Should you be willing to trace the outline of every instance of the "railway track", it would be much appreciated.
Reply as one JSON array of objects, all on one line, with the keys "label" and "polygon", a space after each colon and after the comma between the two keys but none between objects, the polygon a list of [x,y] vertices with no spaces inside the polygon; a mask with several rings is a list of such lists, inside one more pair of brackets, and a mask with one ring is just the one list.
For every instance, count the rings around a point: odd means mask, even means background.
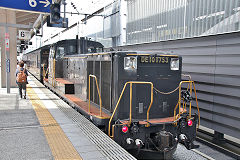
[{"label": "railway track", "polygon": [[234,158],[232,159],[236,159],[240,160],[240,144],[237,143],[229,140],[227,139],[225,139],[221,141],[216,141],[214,138],[213,134],[201,129],[198,129],[198,133],[196,138],[196,142],[197,141],[215,150],[228,156]]}]

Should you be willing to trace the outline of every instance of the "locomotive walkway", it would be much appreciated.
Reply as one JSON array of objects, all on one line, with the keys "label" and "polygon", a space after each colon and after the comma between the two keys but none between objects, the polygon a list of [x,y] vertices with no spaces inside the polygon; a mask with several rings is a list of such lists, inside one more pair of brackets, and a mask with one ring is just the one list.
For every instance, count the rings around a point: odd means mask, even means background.
[{"label": "locomotive walkway", "polygon": [[126,151],[84,117],[78,113],[58,97],[46,88],[32,76],[29,76],[29,82],[27,90],[27,99],[19,99],[18,92],[18,88],[11,88],[11,94],[6,94],[6,89],[0,87],[0,150],[1,152],[0,159],[72,159],[96,160],[114,159],[123,160],[127,159],[130,160],[136,159]]}]

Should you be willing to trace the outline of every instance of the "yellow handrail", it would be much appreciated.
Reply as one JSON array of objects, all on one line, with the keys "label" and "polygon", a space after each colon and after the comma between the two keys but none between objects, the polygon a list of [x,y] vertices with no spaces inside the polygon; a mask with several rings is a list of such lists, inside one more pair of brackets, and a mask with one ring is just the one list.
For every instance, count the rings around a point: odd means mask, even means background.
[{"label": "yellow handrail", "polygon": [[56,64],[55,59],[53,59],[52,65],[53,63],[52,70],[52,76],[51,74],[52,82],[52,86],[55,87],[55,62]]},{"label": "yellow handrail", "polygon": [[89,75],[89,109],[88,108],[89,114],[91,109],[90,108],[91,108],[90,101],[90,94],[91,96],[90,89],[90,85],[91,83],[90,84],[91,78],[91,77],[95,79],[96,84],[99,97],[100,101],[100,118],[102,115],[102,104],[101,95],[99,89],[98,82],[97,81],[97,77],[94,75]]},{"label": "yellow handrail", "polygon": [[[198,126],[199,128],[200,122],[200,113],[198,104],[196,90],[195,86],[194,81],[181,81],[179,84],[179,98],[178,103],[175,108],[174,111],[174,122],[177,118],[177,116],[179,116],[182,114],[180,110],[181,106],[181,99],[182,101],[181,94],[181,87],[183,83],[188,83],[190,86],[190,95],[192,95],[192,86],[194,87],[195,99],[197,107],[198,113],[198,120],[199,118]],[[189,117],[188,117],[190,120],[191,116],[191,108],[192,110],[191,106],[192,104],[190,100],[189,107]],[[178,106],[179,110],[179,114],[177,115],[176,114],[176,110]],[[186,105],[187,104],[183,102],[183,109],[185,109]]]},{"label": "yellow handrail", "polygon": [[198,111],[198,120],[199,118],[198,128],[200,125],[200,110],[199,110],[197,97],[195,84],[193,83],[194,90],[195,94],[195,99]]},{"label": "yellow handrail", "polygon": [[43,76],[43,80],[44,79],[46,75],[45,70],[45,64],[42,65],[43,69],[43,74],[42,72]]},{"label": "yellow handrail", "polygon": [[128,81],[130,82],[126,82],[123,88],[117,103],[111,117],[109,121],[108,131],[108,135],[111,137],[113,137],[110,132],[111,132],[111,122],[119,105],[121,99],[127,85],[128,84],[130,84],[130,107],[129,120],[129,124],[127,125],[130,125],[132,120],[132,84],[150,84],[151,86],[151,101],[147,111],[147,127],[149,127],[149,114],[153,101],[153,83],[151,82],[135,81]]},{"label": "yellow handrail", "polygon": [[54,88],[56,83],[56,81],[55,83],[56,79],[56,61],[55,58],[53,62],[54,64]]}]

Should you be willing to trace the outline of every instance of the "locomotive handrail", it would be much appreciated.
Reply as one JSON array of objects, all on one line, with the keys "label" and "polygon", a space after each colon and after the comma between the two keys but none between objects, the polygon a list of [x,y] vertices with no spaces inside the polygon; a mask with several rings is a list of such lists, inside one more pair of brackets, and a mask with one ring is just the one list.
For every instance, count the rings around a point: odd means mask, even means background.
[{"label": "locomotive handrail", "polygon": [[102,117],[102,104],[101,95],[99,89],[99,87],[97,81],[97,77],[95,75],[91,75],[90,73],[89,78],[89,110],[88,108],[90,114],[91,105],[90,104],[90,94],[91,96],[90,90],[90,86],[91,82],[90,84],[91,78],[91,77],[95,79],[96,84],[99,97],[100,101],[100,117]]},{"label": "locomotive handrail", "polygon": [[[179,84],[179,99],[177,104],[174,110],[174,119],[175,121],[178,117],[179,116],[182,114],[180,109],[181,107],[181,100],[182,102],[181,93],[181,87],[183,83],[188,83],[188,89],[190,84],[190,95],[192,95],[192,89],[195,89],[194,90],[195,96],[196,106],[197,104],[198,116],[198,120],[199,118],[198,124],[198,128],[200,124],[200,113],[198,103],[196,91],[195,85],[194,81],[181,81]],[[192,107],[191,109],[192,105],[191,107],[192,104],[190,100],[189,105],[189,120],[191,117],[191,111]],[[176,115],[176,109],[179,108],[179,113],[180,114]],[[183,102],[183,109],[185,109],[186,105],[187,104]],[[193,86],[193,88],[191,87]]]},{"label": "locomotive handrail", "polygon": [[52,73],[51,77],[52,79],[52,86],[55,87],[55,65],[56,61],[57,60],[53,59]]},{"label": "locomotive handrail", "polygon": [[43,68],[43,72],[42,70],[43,74],[42,72],[43,78],[44,79],[46,74],[45,71],[45,64],[43,64],[42,66]]},{"label": "locomotive handrail", "polygon": [[135,81],[128,81],[130,82],[126,82],[123,88],[117,103],[115,108],[109,121],[108,131],[108,135],[111,137],[113,137],[110,132],[111,132],[111,122],[119,105],[121,99],[127,85],[128,84],[130,84],[130,106],[129,121],[129,125],[131,124],[132,118],[132,84],[150,84],[151,86],[151,101],[147,111],[147,125],[145,126],[149,127],[149,114],[153,101],[153,83],[151,82]]},{"label": "locomotive handrail", "polygon": [[191,75],[183,74],[181,75],[184,77],[188,77],[189,81],[192,81]]}]

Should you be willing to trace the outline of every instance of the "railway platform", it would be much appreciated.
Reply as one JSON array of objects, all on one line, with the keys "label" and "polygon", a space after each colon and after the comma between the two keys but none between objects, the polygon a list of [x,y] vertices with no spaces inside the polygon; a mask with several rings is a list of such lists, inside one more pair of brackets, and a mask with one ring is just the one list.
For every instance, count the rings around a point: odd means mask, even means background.
[{"label": "railway platform", "polygon": [[0,89],[0,143],[1,159],[70,159],[99,160],[111,159],[126,160],[124,159],[132,160],[136,159],[126,151],[83,116],[77,112],[57,96],[50,91],[32,76],[29,76],[27,90],[27,99],[19,99],[18,92],[18,88],[11,88],[11,94],[6,94],[6,89]]}]

